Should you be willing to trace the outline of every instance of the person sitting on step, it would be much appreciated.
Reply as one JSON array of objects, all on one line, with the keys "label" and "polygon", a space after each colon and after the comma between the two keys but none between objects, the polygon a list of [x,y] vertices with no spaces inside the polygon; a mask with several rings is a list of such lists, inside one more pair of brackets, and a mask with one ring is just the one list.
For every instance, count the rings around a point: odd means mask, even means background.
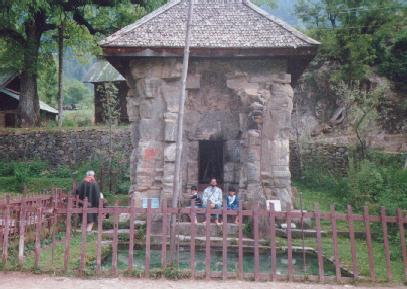
[{"label": "person sitting on step", "polygon": [[[229,193],[227,197],[226,196],[227,209],[229,210],[233,210],[238,211],[239,209],[239,199],[237,195],[236,196],[236,191],[234,187],[232,186],[230,187],[229,188]],[[240,223],[239,222],[239,218],[240,217],[236,216],[235,221],[236,224]]]},{"label": "person sitting on step", "polygon": [[[213,209],[218,209],[222,208],[222,190],[217,186],[217,182],[216,178],[212,178],[210,182],[210,186],[205,189],[203,193],[202,202],[202,206],[203,208],[207,208],[208,206]],[[219,221],[219,214],[215,214],[215,221],[218,226],[222,223],[220,222]],[[210,222],[210,220],[206,220],[206,222]]]},{"label": "person sitting on step", "polygon": [[[194,207],[197,208],[202,208],[202,201],[201,197],[198,192],[197,186],[193,185],[191,187],[191,195],[190,197],[191,203],[193,199],[194,201]],[[195,214],[195,221],[194,219],[195,225],[197,222],[197,218]]]}]

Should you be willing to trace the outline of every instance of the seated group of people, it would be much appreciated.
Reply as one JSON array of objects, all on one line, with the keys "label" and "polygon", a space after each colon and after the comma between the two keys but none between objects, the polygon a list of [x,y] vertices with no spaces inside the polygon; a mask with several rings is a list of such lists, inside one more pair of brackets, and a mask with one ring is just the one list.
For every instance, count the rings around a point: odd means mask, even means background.
[{"label": "seated group of people", "polygon": [[[193,198],[196,208],[205,208],[209,207],[213,209],[218,209],[222,208],[223,204],[223,193],[221,189],[217,185],[217,180],[213,177],[210,182],[210,186],[205,189],[202,194],[203,195],[199,194],[198,190],[196,186],[191,186],[191,201]],[[226,205],[228,210],[239,210],[239,199],[237,195],[234,187],[229,187],[228,194],[226,197]],[[221,224],[218,213],[215,215],[215,224]],[[236,215],[235,222],[236,224],[240,221]],[[197,221],[195,217],[195,224]],[[227,221],[226,219],[222,221]]]}]

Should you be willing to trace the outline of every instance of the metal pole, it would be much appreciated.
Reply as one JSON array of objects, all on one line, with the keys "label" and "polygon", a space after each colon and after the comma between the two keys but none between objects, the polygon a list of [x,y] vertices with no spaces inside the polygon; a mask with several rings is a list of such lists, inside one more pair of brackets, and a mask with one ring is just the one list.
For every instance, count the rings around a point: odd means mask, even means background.
[{"label": "metal pole", "polygon": [[[191,28],[193,13],[193,0],[190,0],[189,3],[187,24],[186,25],[186,35],[184,53],[182,73],[181,86],[181,92],[179,100],[179,110],[177,124],[177,131],[176,154],[175,171],[173,185],[173,192],[172,207],[175,208],[178,206],[179,195],[181,187],[181,165],[183,134],[183,121],[185,104],[186,94],[186,85],[189,61],[190,48],[191,36]],[[175,256],[175,238],[176,214],[171,214],[171,224],[170,245],[171,263],[173,263]]]}]

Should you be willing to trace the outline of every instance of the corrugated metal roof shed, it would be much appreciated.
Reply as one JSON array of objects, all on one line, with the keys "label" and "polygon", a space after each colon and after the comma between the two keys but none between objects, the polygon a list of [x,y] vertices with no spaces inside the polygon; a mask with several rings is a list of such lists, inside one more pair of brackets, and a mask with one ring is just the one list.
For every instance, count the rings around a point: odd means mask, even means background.
[{"label": "corrugated metal roof shed", "polygon": [[110,63],[103,59],[98,59],[91,67],[85,76],[83,80],[83,82],[92,83],[97,83],[115,81],[125,81],[124,77],[113,67]]},{"label": "corrugated metal roof shed", "polygon": [[[58,114],[58,111],[56,109],[41,101],[40,102],[40,110],[46,111],[50,113],[57,114]],[[20,95],[8,89],[2,88],[0,88],[0,93],[3,93],[19,101]]]}]

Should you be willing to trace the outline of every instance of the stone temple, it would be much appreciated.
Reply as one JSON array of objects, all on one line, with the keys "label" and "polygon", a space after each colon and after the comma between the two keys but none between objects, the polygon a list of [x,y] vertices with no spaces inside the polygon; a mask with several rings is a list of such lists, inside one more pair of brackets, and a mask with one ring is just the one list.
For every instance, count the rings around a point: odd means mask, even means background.
[{"label": "stone temple", "polygon": [[[277,18],[268,14],[247,0],[194,0],[194,6],[190,64],[188,73],[182,163],[182,183],[184,199],[189,185],[196,184],[202,187],[208,184],[210,177],[216,177],[223,188],[232,185],[237,187],[245,208],[249,208],[256,202],[271,199],[280,199],[284,208],[289,208],[292,203],[289,163],[289,139],[293,101],[293,85],[316,53],[319,43],[296,30]],[[132,132],[131,177],[131,190],[136,198],[136,205],[141,206],[142,200],[148,198],[171,199],[175,167],[176,129],[179,96],[181,92],[181,75],[188,8],[188,0],[175,0],[101,41],[104,57],[125,76],[129,89],[127,100],[127,109]]]}]

